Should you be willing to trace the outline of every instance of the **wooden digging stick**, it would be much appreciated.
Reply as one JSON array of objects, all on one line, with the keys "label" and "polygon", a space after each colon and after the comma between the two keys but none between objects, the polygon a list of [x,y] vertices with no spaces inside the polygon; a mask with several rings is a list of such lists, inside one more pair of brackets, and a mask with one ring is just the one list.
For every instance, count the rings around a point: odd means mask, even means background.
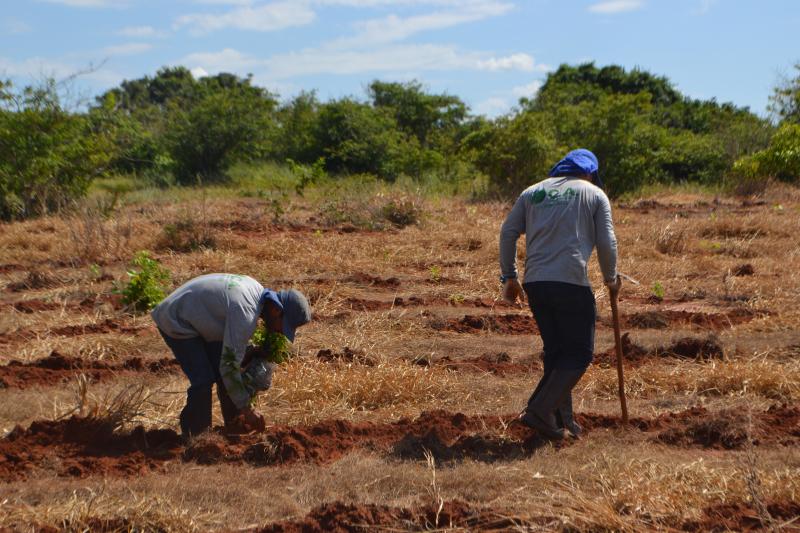
[{"label": "wooden digging stick", "polygon": [[611,306],[615,340],[617,364],[618,382],[619,396],[621,405],[623,425],[627,425],[629,420],[628,415],[624,384],[623,361],[623,355],[621,339],[620,326],[618,307],[618,292],[610,292],[610,300]]}]

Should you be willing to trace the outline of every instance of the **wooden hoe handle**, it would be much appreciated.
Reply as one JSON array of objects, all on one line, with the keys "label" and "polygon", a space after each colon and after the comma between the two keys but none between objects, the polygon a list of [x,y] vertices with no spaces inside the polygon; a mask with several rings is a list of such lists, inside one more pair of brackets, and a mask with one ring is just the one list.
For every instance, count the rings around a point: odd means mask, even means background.
[{"label": "wooden hoe handle", "polygon": [[626,400],[624,383],[623,362],[622,364],[623,357],[618,306],[618,293],[611,292],[610,296],[616,351],[618,382],[619,395],[621,406],[623,424],[627,425],[629,421]]}]

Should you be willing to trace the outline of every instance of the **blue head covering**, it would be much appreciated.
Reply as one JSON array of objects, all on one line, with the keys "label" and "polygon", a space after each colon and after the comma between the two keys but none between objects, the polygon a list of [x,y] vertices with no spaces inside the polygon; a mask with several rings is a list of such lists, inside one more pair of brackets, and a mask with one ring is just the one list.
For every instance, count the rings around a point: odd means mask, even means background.
[{"label": "blue head covering", "polygon": [[599,164],[596,156],[590,151],[586,149],[577,149],[570,152],[550,170],[549,177],[566,176],[578,176],[588,174],[592,175],[592,182],[598,187],[603,188],[603,183],[598,174]]},{"label": "blue head covering", "polygon": [[311,320],[311,310],[308,302],[305,296],[295,289],[283,290],[276,292],[266,288],[262,294],[261,301],[262,305],[267,301],[272,302],[277,308],[281,310],[283,315],[282,326],[283,334],[292,342],[294,341],[296,328],[307,323]]}]

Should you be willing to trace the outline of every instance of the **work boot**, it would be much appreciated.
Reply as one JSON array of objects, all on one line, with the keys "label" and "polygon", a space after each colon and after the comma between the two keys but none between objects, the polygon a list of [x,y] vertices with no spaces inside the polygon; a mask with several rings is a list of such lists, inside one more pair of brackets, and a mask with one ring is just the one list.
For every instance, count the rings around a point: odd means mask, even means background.
[{"label": "work boot", "polygon": [[196,436],[206,431],[211,427],[212,417],[212,394],[211,385],[203,385],[201,386],[190,386],[187,392],[187,401],[185,406],[181,412],[179,418],[183,438],[188,439]]},{"label": "work boot", "polygon": [[579,438],[582,432],[582,428],[574,419],[572,404],[572,394],[570,392],[560,406],[556,408],[555,415],[558,426],[565,429],[575,438]]},{"label": "work boot", "polygon": [[539,390],[520,419],[524,423],[540,432],[546,438],[553,440],[563,440],[567,435],[566,430],[558,427],[555,414],[557,406],[561,405],[584,373],[585,369],[557,369],[552,371],[545,382]]}]

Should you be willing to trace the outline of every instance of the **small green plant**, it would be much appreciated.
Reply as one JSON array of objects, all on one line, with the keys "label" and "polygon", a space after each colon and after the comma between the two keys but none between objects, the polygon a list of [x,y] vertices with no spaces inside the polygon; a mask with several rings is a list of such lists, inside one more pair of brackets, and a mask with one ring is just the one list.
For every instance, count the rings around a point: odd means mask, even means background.
[{"label": "small green plant", "polygon": [[317,183],[327,178],[327,174],[325,170],[325,158],[319,158],[312,166],[300,164],[291,159],[286,160],[293,175],[297,178],[298,182],[295,186],[295,191],[299,196],[303,196],[303,193],[306,187],[312,184]]},{"label": "small green plant", "polygon": [[98,264],[94,263],[92,263],[89,267],[90,277],[94,280],[99,280],[102,275],[102,269]]},{"label": "small green plant", "polygon": [[463,304],[465,300],[465,296],[462,294],[458,293],[454,293],[449,296],[449,300],[451,304],[455,305],[459,305]]},{"label": "small green plant", "polygon": [[280,364],[288,360],[291,356],[291,352],[289,340],[283,334],[274,332],[268,332],[263,326],[259,326],[254,333],[250,340],[251,344],[262,349],[266,354],[265,360],[276,364]]},{"label": "small green plant", "polygon": [[652,297],[658,301],[663,301],[665,294],[665,290],[662,284],[657,280],[652,287]]},{"label": "small green plant", "polygon": [[431,280],[435,282],[439,282],[441,280],[442,276],[441,267],[437,265],[434,265],[429,268],[430,278]]},{"label": "small green plant", "polygon": [[139,251],[131,262],[132,268],[127,273],[129,280],[127,284],[117,291],[122,295],[123,303],[131,308],[136,312],[144,312],[150,310],[165,298],[167,288],[170,278],[170,273],[156,260],[150,257],[148,251]]}]

